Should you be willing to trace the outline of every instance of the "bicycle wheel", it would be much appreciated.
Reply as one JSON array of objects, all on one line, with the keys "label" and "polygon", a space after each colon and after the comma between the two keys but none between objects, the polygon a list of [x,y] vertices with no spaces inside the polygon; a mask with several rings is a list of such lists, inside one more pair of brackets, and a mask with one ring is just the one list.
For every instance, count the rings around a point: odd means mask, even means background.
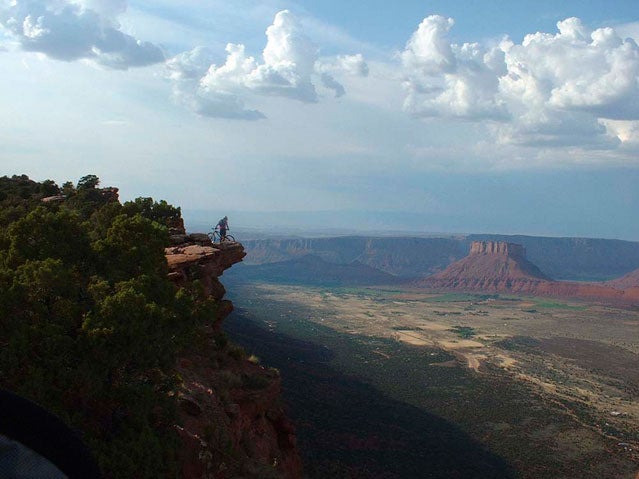
[{"label": "bicycle wheel", "polygon": [[207,235],[213,244],[216,240],[216,233],[214,232],[209,232]]},{"label": "bicycle wheel", "polygon": [[225,241],[232,242],[236,242],[235,238],[231,235],[229,235],[227,234],[224,240]]}]

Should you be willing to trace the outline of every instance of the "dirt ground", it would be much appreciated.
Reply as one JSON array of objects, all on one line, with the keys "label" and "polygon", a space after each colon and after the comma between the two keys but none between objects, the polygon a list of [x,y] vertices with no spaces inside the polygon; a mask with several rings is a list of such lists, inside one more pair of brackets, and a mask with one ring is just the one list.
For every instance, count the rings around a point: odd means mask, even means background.
[{"label": "dirt ground", "polygon": [[[441,294],[407,290],[353,289],[323,290],[319,288],[267,285],[260,285],[262,294],[276,296],[279,301],[311,307],[312,315],[306,319],[343,332],[381,338],[390,338],[416,346],[435,347],[449,352],[457,358],[456,363],[466,366],[480,375],[500,372],[534,387],[550,401],[560,405],[586,429],[616,441],[618,447],[639,464],[639,322],[639,312],[620,309],[594,304],[490,295]],[[450,360],[437,366],[454,367]],[[554,438],[565,442],[571,438]]]}]

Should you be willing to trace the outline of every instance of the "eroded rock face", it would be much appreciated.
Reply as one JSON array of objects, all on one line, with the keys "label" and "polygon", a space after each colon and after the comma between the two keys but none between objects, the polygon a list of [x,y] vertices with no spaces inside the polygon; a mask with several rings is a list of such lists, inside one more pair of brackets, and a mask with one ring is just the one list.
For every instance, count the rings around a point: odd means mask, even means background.
[{"label": "eroded rock face", "polygon": [[639,301],[639,281],[639,272],[636,277],[631,274],[619,280],[606,283],[583,283],[554,281],[544,274],[538,267],[527,260],[523,246],[511,243],[492,241],[474,241],[471,246],[468,256],[452,264],[443,271],[418,282],[420,286],[438,289],[497,293],[501,292],[556,297],[583,299],[622,304],[635,303]]},{"label": "eroded rock face", "polygon": [[525,258],[525,248],[521,245],[512,243],[495,241],[472,241],[469,255],[482,254],[503,255],[515,258]]},{"label": "eroded rock face", "polygon": [[281,380],[277,371],[269,369],[246,359],[244,353],[234,345],[227,344],[220,332],[221,321],[232,311],[232,302],[223,299],[226,291],[218,279],[224,271],[243,259],[245,252],[241,243],[214,245],[198,236],[193,239],[201,241],[180,244],[165,249],[169,270],[169,277],[180,288],[197,279],[202,284],[205,294],[218,302],[217,317],[201,329],[200,341],[178,361],[177,370],[182,380],[179,401],[180,424],[175,426],[182,441],[182,477],[186,479],[207,477],[224,478],[242,477],[249,478],[278,477],[293,479],[302,477],[302,466],[296,443],[295,429],[283,410],[281,398]]},{"label": "eroded rock face", "polygon": [[484,241],[476,241],[471,244],[469,256],[452,264],[443,271],[424,280],[422,284],[430,287],[485,291],[489,292],[502,291],[523,292],[531,290],[540,283],[549,281],[548,277],[533,264],[526,260],[524,248],[520,245],[502,242]]},{"label": "eroded rock face", "polygon": [[197,279],[202,283],[206,295],[219,300],[224,296],[225,292],[223,285],[219,282],[218,277],[222,275],[224,271],[242,260],[246,254],[243,247],[240,243],[230,243],[222,245],[212,245],[209,239],[208,245],[185,243],[164,249],[170,271],[169,277],[180,288]]}]

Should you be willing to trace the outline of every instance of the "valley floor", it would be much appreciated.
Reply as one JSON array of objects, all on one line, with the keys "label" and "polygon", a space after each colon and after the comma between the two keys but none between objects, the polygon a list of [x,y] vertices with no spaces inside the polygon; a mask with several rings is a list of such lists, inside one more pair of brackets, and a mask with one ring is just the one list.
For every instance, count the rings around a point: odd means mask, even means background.
[{"label": "valley floor", "polygon": [[[583,303],[569,303],[540,299],[483,295],[439,294],[405,289],[323,288],[251,283],[233,285],[239,318],[230,333],[243,336],[249,347],[259,348],[270,335],[283,335],[280,341],[304,340],[321,348],[322,354],[306,359],[309,369],[313,363],[329,367],[374,388],[382,396],[440,418],[461,431],[509,465],[493,477],[634,479],[639,471],[639,312]],[[447,476],[411,474],[377,462],[362,469],[344,456],[327,454],[313,439],[323,427],[320,420],[305,425],[304,396],[292,390],[292,411],[298,415],[301,445],[315,448],[311,460],[312,469],[327,462],[361,474],[347,477],[443,477]],[[285,384],[301,380],[295,349],[274,366],[281,367]],[[259,328],[251,340],[247,332],[248,318]],[[485,471],[475,476],[465,471],[463,477],[492,477]],[[269,356],[277,344],[256,353]],[[331,409],[328,399],[316,407]],[[480,464],[492,464],[492,459],[481,458]],[[512,466],[512,476],[504,471]]]}]

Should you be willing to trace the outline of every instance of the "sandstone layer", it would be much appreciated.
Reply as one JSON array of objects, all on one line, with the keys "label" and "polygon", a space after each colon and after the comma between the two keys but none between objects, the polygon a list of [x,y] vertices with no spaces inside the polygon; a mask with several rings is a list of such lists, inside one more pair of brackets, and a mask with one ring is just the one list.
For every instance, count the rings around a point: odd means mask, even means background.
[{"label": "sandstone layer", "polygon": [[639,282],[635,282],[636,277],[631,274],[619,280],[606,283],[590,283],[554,281],[548,277],[525,257],[525,249],[520,245],[505,242],[483,241],[476,241],[471,244],[469,256],[452,264],[443,271],[418,282],[418,286],[447,290],[472,291],[491,293],[514,293],[530,295],[594,300],[618,304],[639,303]]},{"label": "sandstone layer", "polygon": [[537,267],[525,258],[525,249],[520,245],[504,242],[478,241],[471,244],[470,252],[468,256],[452,264],[443,271],[432,276],[423,281],[422,285],[431,287],[449,289],[447,288],[479,291],[494,292],[507,290],[514,292],[528,292],[536,288],[542,283],[551,281]]},{"label": "sandstone layer", "polygon": [[302,464],[296,445],[295,429],[283,410],[281,395],[281,380],[278,372],[248,360],[240,348],[228,343],[220,331],[222,321],[232,310],[232,302],[223,299],[226,291],[218,279],[226,269],[241,261],[245,255],[243,246],[239,243],[215,245],[198,236],[198,241],[176,245],[165,250],[171,278],[178,287],[189,287],[197,279],[201,287],[203,297],[212,298],[217,304],[216,317],[202,329],[199,342],[178,361],[177,370],[182,381],[179,394],[180,422],[176,427],[182,441],[182,477],[186,479],[206,477],[224,478],[243,477],[249,478],[276,477],[290,479],[302,477]]}]

